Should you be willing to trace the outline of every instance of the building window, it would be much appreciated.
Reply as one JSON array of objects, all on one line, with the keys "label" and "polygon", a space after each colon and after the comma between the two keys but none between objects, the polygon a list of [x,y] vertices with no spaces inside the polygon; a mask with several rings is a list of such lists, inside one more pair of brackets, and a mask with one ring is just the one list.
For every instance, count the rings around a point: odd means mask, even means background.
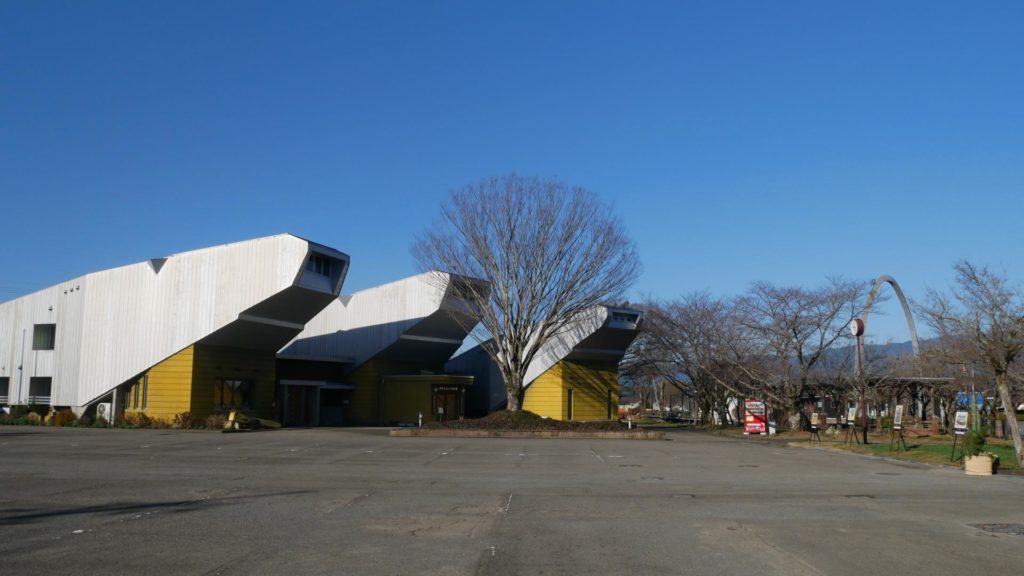
[{"label": "building window", "polygon": [[612,421],[613,411],[613,392],[610,387],[607,391],[607,419]]},{"label": "building window", "polygon": [[144,410],[147,408],[148,390],[148,373],[130,385],[127,391],[125,402],[125,409]]},{"label": "building window", "polygon": [[10,377],[0,377],[0,405],[9,405],[9,387]]},{"label": "building window", "polygon": [[28,404],[42,404],[46,405],[50,404],[51,391],[52,381],[52,377],[30,377],[29,394]]},{"label": "building window", "polygon": [[34,326],[33,343],[33,350],[53,350],[55,346],[55,340],[56,324],[37,324]]},{"label": "building window", "polygon": [[253,382],[246,380],[219,380],[214,383],[214,393],[213,404],[216,409],[226,410],[235,409],[250,409],[252,406],[252,400]]},{"label": "building window", "polygon": [[612,312],[612,319],[615,321],[630,323],[636,323],[639,318],[639,314],[634,313],[616,312]]},{"label": "building window", "polygon": [[331,261],[327,258],[323,256],[314,254],[309,257],[306,266],[306,270],[318,274],[329,277],[331,274]]},{"label": "building window", "polygon": [[567,389],[567,420],[573,420],[573,389]]}]

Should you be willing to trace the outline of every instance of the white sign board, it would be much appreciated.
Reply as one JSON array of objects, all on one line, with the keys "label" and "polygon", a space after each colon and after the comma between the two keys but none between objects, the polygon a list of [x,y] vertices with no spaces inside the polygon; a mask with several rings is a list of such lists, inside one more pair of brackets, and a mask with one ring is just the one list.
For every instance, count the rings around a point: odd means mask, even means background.
[{"label": "white sign board", "polygon": [[852,407],[848,409],[847,421],[851,425],[855,424],[857,412],[857,407]]},{"label": "white sign board", "polygon": [[964,435],[967,429],[968,419],[968,411],[957,411],[955,415],[954,428],[954,435]]},{"label": "white sign board", "polygon": [[903,413],[903,406],[898,404],[895,408],[893,424],[895,429],[901,429]]}]

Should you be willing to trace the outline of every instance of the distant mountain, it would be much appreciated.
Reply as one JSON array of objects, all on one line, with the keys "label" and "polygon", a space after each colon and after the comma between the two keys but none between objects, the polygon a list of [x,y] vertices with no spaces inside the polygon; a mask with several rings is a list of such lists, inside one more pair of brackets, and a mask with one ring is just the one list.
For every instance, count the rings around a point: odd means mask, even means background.
[{"label": "distant mountain", "polygon": [[[865,345],[864,355],[868,358],[876,358],[881,357],[886,358],[913,354],[913,349],[912,342],[909,340],[902,342],[890,342],[882,344],[876,344],[870,343]],[[827,354],[831,357],[836,358],[851,357],[855,352],[855,344],[849,345],[829,350]],[[920,345],[922,349],[927,348],[937,342],[938,338],[920,340]]]}]

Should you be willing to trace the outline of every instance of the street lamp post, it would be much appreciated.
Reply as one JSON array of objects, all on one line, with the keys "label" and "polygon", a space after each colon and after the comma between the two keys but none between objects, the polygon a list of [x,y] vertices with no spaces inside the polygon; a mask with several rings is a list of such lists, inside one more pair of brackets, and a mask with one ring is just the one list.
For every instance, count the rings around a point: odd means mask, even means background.
[{"label": "street lamp post", "polygon": [[859,386],[860,398],[859,400],[861,412],[862,439],[864,445],[868,445],[867,422],[866,389],[866,384],[863,371],[863,337],[865,330],[865,324],[863,320],[857,318],[851,321],[850,328],[856,339],[856,376]]}]

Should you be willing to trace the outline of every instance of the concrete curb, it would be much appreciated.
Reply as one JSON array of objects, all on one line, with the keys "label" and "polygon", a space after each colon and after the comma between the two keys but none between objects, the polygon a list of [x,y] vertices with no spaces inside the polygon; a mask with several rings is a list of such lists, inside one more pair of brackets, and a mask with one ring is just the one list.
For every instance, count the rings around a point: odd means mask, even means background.
[{"label": "concrete curb", "polygon": [[526,431],[492,430],[440,429],[412,428],[390,429],[389,436],[394,437],[432,437],[455,438],[479,438],[546,439],[608,439],[631,440],[665,440],[665,433],[660,431],[639,430],[619,432],[611,431]]}]

